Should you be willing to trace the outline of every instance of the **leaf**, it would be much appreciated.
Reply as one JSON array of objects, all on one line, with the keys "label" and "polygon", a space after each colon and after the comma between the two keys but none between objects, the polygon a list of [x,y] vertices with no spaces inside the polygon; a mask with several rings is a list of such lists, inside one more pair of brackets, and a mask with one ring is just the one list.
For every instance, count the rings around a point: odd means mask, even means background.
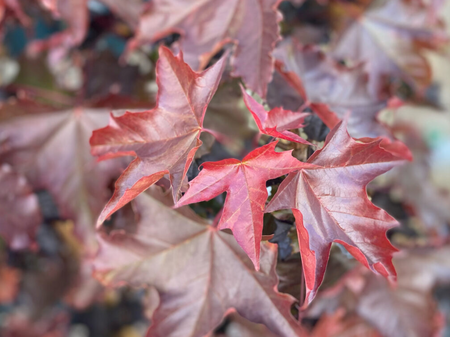
[{"label": "leaf", "polygon": [[0,23],[4,24],[3,23],[2,21],[4,20],[8,11],[12,11],[11,12],[20,22],[23,26],[29,26],[31,22],[30,23],[30,18],[25,14],[19,1],[17,0],[0,0]]},{"label": "leaf", "polygon": [[190,187],[176,205],[176,207],[211,199],[227,191],[227,196],[218,227],[220,229],[231,229],[237,241],[253,262],[257,270],[259,269],[260,243],[262,239],[264,208],[267,197],[266,181],[279,177],[308,165],[303,163],[292,157],[291,151],[279,153],[275,152],[276,141],[250,152],[242,161],[235,159],[227,159],[215,162],[202,163],[203,169],[197,177],[189,183]]},{"label": "leaf", "polygon": [[396,250],[388,241],[385,234],[388,229],[397,225],[397,221],[384,211],[373,205],[367,197],[366,185],[377,176],[400,164],[411,156],[408,152],[398,153],[389,151],[387,139],[367,139],[357,142],[348,135],[345,121],[330,132],[322,149],[317,151],[309,158],[308,163],[317,166],[303,169],[296,173],[292,173],[283,181],[274,197],[266,208],[266,212],[272,212],[281,209],[291,208],[295,216],[306,287],[306,305],[311,302],[323,280],[332,242],[341,243],[359,261],[377,273],[395,280],[395,271],[391,261],[392,255]]},{"label": "leaf", "polygon": [[13,312],[13,313],[5,318],[0,331],[3,337],[63,337],[68,335],[68,329],[70,320],[67,314],[58,310],[56,313],[49,313],[47,316],[40,320],[35,320],[27,315],[26,310]]},{"label": "leaf", "polygon": [[255,101],[250,95],[246,93],[245,89],[241,86],[243,97],[248,110],[252,113],[254,119],[261,133],[277,138],[285,139],[289,141],[310,145],[311,144],[296,134],[287,130],[294,129],[305,127],[303,123],[305,119],[310,114],[306,113],[296,112],[277,107],[267,112],[262,105]]},{"label": "leaf", "polygon": [[10,165],[4,164],[0,166],[0,235],[8,244],[11,248],[16,250],[28,248],[35,240],[37,229],[40,224],[42,219],[39,207],[37,196],[34,194],[25,177],[13,171]]},{"label": "leaf", "polygon": [[[394,258],[393,262],[398,274],[397,288],[391,287],[387,281],[381,277],[375,277],[364,269],[358,268],[348,273],[330,293],[322,293],[312,306],[322,306],[324,310],[330,310],[330,301],[336,301],[336,307],[345,308],[348,316],[352,317],[358,316],[364,319],[366,324],[376,328],[385,337],[408,337],[431,336],[439,335],[439,331],[442,327],[438,305],[433,297],[433,289],[438,284],[450,284],[450,265],[447,257],[450,251],[449,246],[444,246],[437,249],[417,249],[403,252]],[[353,297],[353,301],[348,301],[349,297]]]},{"label": "leaf", "polygon": [[[433,154],[426,144],[426,139],[420,132],[423,128],[416,130],[412,125],[396,123],[399,132],[403,129],[401,136],[413,153],[414,157],[414,161],[403,166],[392,172],[389,176],[390,183],[394,186],[396,193],[398,199],[399,196],[403,204],[407,206],[414,215],[420,219],[420,222],[427,230],[436,232],[443,237],[447,236],[450,219],[450,196],[445,188],[433,180],[433,167],[432,160]],[[420,121],[417,126],[421,125]]]},{"label": "leaf", "polygon": [[107,6],[112,12],[124,21],[133,29],[137,29],[140,16],[142,12],[145,5],[145,0],[133,0],[129,1],[117,0],[100,0],[103,4]]},{"label": "leaf", "polygon": [[315,325],[310,337],[356,337],[360,336],[369,337],[382,337],[377,330],[365,322],[364,320],[357,316],[345,317],[345,310],[337,310],[333,315],[323,314],[316,325]]},{"label": "leaf", "polygon": [[[80,45],[85,38],[88,31],[89,21],[88,0],[39,0],[43,7],[51,11],[53,15],[56,19],[61,19],[67,22],[67,29],[61,32],[54,34],[49,38],[44,40],[37,40],[32,42],[28,47],[29,51],[34,54],[47,50],[52,50],[55,56],[59,56],[71,48]],[[119,17],[126,21],[132,28],[135,28],[141,12],[143,4],[143,0],[130,0],[125,3],[120,0],[99,0],[104,4]]]},{"label": "leaf", "polygon": [[37,40],[30,43],[27,47],[29,53],[35,55],[45,50],[52,50],[54,55],[60,56],[60,55],[65,53],[71,48],[81,44],[85,37],[88,31],[89,15],[87,8],[87,0],[40,0],[42,6],[50,10],[54,16],[54,17],[66,20],[68,25],[67,29],[52,35],[50,38],[42,40]]},{"label": "leaf", "polygon": [[[364,137],[391,136],[391,132],[377,120],[378,113],[388,105],[387,97],[375,95],[370,92],[367,77],[362,67],[349,68],[338,64],[314,46],[303,46],[294,40],[280,45],[274,54],[277,60],[277,71],[283,76],[289,87],[294,89],[303,101],[304,107],[310,107],[324,122],[328,127],[333,128],[349,111],[348,129],[351,135],[357,138]],[[271,105],[284,105],[285,101],[292,102],[292,92],[290,88],[283,89],[277,87],[278,96],[273,99]],[[278,87],[283,84],[277,83]]]},{"label": "leaf", "polygon": [[79,107],[71,110],[42,114],[43,113],[26,115],[0,123],[0,161],[11,164],[17,171],[26,175],[34,189],[46,189],[51,193],[57,204],[61,218],[74,219],[76,232],[88,249],[95,249],[94,227],[95,220],[109,196],[108,187],[112,179],[118,177],[124,166],[124,160],[116,160],[98,163],[90,154],[88,139],[93,130],[105,124],[108,120],[109,110],[83,108]]},{"label": "leaf", "polygon": [[161,47],[159,51],[160,55],[157,65],[157,80],[159,89],[156,106],[152,110],[136,113],[129,112],[118,118],[111,116],[110,125],[99,130],[94,131],[90,141],[92,150],[92,154],[106,159],[114,156],[133,155],[138,156],[128,167],[116,182],[114,194],[100,215],[98,221],[99,225],[113,213],[162,178],[165,174],[169,174],[173,190],[173,199],[177,199],[187,172],[195,153],[202,143],[199,138],[203,128],[203,119],[208,105],[217,88],[225,63],[225,57],[210,68],[200,73],[193,72],[184,61],[182,54],[175,56],[166,47]]},{"label": "leaf", "polygon": [[279,0],[234,0],[225,2],[221,0],[201,0],[191,1],[180,6],[180,2],[176,0],[156,0],[151,3],[147,12],[143,15],[134,41],[130,44],[131,48],[135,46],[150,42],[154,42],[171,33],[180,33],[182,37],[180,44],[181,48],[185,54],[187,62],[193,69],[202,69],[207,65],[212,56],[228,43],[235,44],[234,56],[231,61],[233,69],[232,76],[237,77],[242,77],[247,86],[262,97],[266,96],[267,86],[271,79],[273,70],[273,63],[272,52],[276,43],[280,39],[278,23],[281,19],[281,15],[277,10]]},{"label": "leaf", "polygon": [[423,90],[431,83],[431,71],[430,66],[423,52],[425,48],[437,49],[449,40],[439,16],[440,6],[435,2],[396,0],[382,2],[372,2],[368,9],[343,7],[345,11],[354,13],[350,24],[338,36],[334,42],[333,55],[338,58],[358,63],[362,63],[369,76],[371,90],[375,95],[379,92],[385,77],[399,77],[418,89]]},{"label": "leaf", "polygon": [[231,235],[209,226],[188,208],[182,208],[176,211],[171,208],[172,203],[155,186],[150,191],[150,195],[145,193],[138,197],[134,202],[141,219],[136,229],[130,232],[113,230],[109,235],[101,234],[99,238],[100,250],[94,262],[97,277],[107,286],[119,286],[124,284],[155,287],[160,296],[160,304],[154,313],[151,327],[147,335],[152,337],[191,336],[203,336],[211,332],[221,321],[226,314],[234,308],[238,313],[253,322],[263,323],[278,336],[302,336],[303,331],[297,321],[291,316],[290,309],[293,299],[289,296],[276,292],[277,279],[274,268],[276,261],[276,245],[262,244],[261,255],[261,271],[256,273],[251,262]]}]

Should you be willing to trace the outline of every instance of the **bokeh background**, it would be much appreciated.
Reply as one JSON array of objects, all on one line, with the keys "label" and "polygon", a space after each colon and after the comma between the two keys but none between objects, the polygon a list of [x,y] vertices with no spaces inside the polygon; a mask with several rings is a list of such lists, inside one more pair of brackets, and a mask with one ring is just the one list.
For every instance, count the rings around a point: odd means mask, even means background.
[{"label": "bokeh background", "polygon": [[[154,106],[157,89],[154,70],[158,44],[175,45],[180,35],[174,34],[125,54],[147,1],[136,0],[120,1],[78,1],[80,7],[69,15],[57,16],[40,2],[31,0],[0,0],[0,126],[23,117],[23,124],[0,129],[0,308],[0,335],[10,337],[89,337],[125,337],[144,336],[149,325],[154,302],[148,290],[131,288],[105,289],[93,278],[89,258],[95,254],[94,224],[97,216],[112,191],[114,182],[127,162],[118,161],[100,166],[90,154],[88,141],[92,130],[106,125],[110,110],[143,110]],[[445,43],[441,49],[424,52],[432,71],[432,81],[423,95],[417,95],[408,87],[400,86],[397,93],[405,104],[382,110],[380,117],[413,152],[415,160],[376,179],[369,187],[369,194],[373,202],[398,219],[402,225],[389,233],[389,238],[401,251],[394,261],[400,277],[398,289],[391,289],[385,282],[362,268],[338,244],[333,248],[324,284],[318,297],[301,317],[313,336],[450,336],[450,53]],[[207,148],[202,150],[192,169],[196,169],[201,162],[236,156],[251,144],[256,128],[245,108],[237,86],[238,81],[227,78],[212,101],[205,123],[234,140],[224,146],[206,137]],[[339,29],[336,23],[348,14],[339,9],[339,1],[307,1],[282,1],[279,8],[285,17],[281,25],[282,36],[295,38],[304,44],[320,44],[325,51]],[[299,259],[294,228],[280,225],[278,241],[283,259],[279,261],[280,290],[298,297],[300,293]],[[274,336],[262,326],[250,323],[233,313],[215,332],[215,337]],[[27,144],[28,150],[19,159],[20,165],[15,165],[6,139],[15,133],[26,136],[43,129],[47,131],[38,144]],[[440,8],[438,14],[444,22],[450,22],[450,2],[425,0]],[[207,217],[216,212],[220,199],[193,209]],[[97,116],[93,124],[75,122],[77,108]],[[17,224],[13,231],[3,229],[7,221]],[[121,217],[114,219],[120,225]]]}]

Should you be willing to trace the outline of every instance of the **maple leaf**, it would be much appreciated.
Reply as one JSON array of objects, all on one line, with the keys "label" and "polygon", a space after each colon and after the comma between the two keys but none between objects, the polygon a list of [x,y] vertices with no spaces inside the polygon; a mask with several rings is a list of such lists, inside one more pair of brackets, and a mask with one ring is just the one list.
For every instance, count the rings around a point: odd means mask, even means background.
[{"label": "maple leaf", "polygon": [[295,129],[304,127],[304,121],[307,116],[309,116],[309,113],[294,112],[289,110],[284,110],[283,108],[277,107],[267,112],[262,105],[255,101],[250,95],[246,93],[245,89],[241,86],[244,102],[254,118],[260,132],[261,133],[277,138],[281,138],[290,141],[310,145],[311,144],[296,134],[287,130],[291,129]]},{"label": "maple leaf", "polygon": [[28,247],[34,242],[37,229],[40,224],[42,219],[39,207],[37,196],[34,194],[25,177],[13,171],[10,165],[4,164],[0,166],[0,234],[5,241],[10,245],[12,249],[23,249]]},{"label": "maple leaf", "polygon": [[93,130],[105,124],[109,116],[109,110],[101,109],[75,108],[71,110],[40,114],[26,115],[0,123],[0,161],[11,164],[17,171],[26,175],[34,189],[47,189],[55,199],[61,218],[75,219],[76,233],[89,248],[95,248],[94,225],[95,221],[109,195],[108,186],[112,180],[120,174],[125,165],[123,160],[114,160],[107,162],[97,163],[90,153],[88,139]]},{"label": "maple leaf", "polygon": [[182,52],[177,56],[173,55],[169,49],[161,47],[159,51],[160,57],[157,64],[157,80],[159,89],[156,106],[152,110],[136,113],[127,113],[120,117],[111,117],[110,125],[102,129],[94,131],[90,141],[92,149],[92,154],[104,158],[126,155],[136,155],[137,157],[128,167],[116,182],[114,194],[101,213],[98,222],[100,224],[113,213],[160,179],[168,173],[173,189],[173,197],[176,201],[187,172],[195,153],[202,143],[199,138],[203,128],[203,119],[208,105],[217,88],[225,63],[226,56],[210,68],[200,73],[193,72],[187,64],[183,62]]},{"label": "maple leaf", "polygon": [[385,77],[399,77],[419,89],[424,89],[431,83],[431,71],[430,66],[423,52],[424,48],[437,49],[449,40],[438,14],[440,9],[438,2],[430,3],[419,1],[391,0],[383,2],[372,2],[368,8],[356,8],[352,5],[344,6],[348,13],[353,13],[350,17],[351,23],[342,31],[338,34],[338,38],[334,42],[332,54],[338,58],[364,64],[365,69],[369,75],[371,89],[373,93],[378,93]]},{"label": "maple leaf", "polygon": [[[88,0],[39,0],[43,7],[51,11],[54,17],[66,21],[68,26],[64,31],[54,34],[49,39],[33,41],[28,47],[30,53],[35,54],[48,49],[52,50],[53,54],[58,57],[69,49],[81,44],[85,38],[88,31],[89,19]],[[120,0],[99,0],[117,15],[124,20],[134,29],[142,9],[143,0],[133,0],[124,2]]]},{"label": "maple leaf", "polygon": [[221,161],[202,163],[203,168],[199,175],[189,183],[189,189],[178,202],[176,206],[181,206],[211,199],[227,191],[227,196],[218,228],[223,229],[227,228],[231,229],[238,243],[248,255],[258,271],[259,267],[260,244],[262,236],[264,208],[267,197],[266,181],[279,177],[288,173],[309,166],[293,158],[290,151],[275,153],[276,141],[250,152],[242,161],[235,159],[226,159]]},{"label": "maple leaf", "polygon": [[369,201],[366,191],[366,185],[377,176],[410,158],[410,154],[405,152],[390,152],[388,139],[365,139],[359,142],[352,139],[346,131],[346,123],[342,122],[329,133],[322,149],[315,152],[308,160],[309,164],[318,165],[314,168],[305,168],[296,173],[292,173],[283,181],[274,197],[266,208],[266,212],[291,208],[295,216],[306,287],[306,305],[312,301],[323,279],[332,242],[341,243],[359,261],[374,271],[395,280],[395,271],[391,261],[392,255],[396,250],[387,239],[385,234],[388,229],[397,225],[397,221],[384,211],[378,208]]},{"label": "maple leaf", "polygon": [[362,318],[355,316],[346,317],[346,311],[342,308],[330,315],[326,313],[322,315],[312,331],[309,337],[337,337],[350,336],[355,337],[359,336],[370,337],[383,337],[375,328],[365,322]]},{"label": "maple leaf", "polygon": [[415,128],[409,124],[396,123],[395,128],[412,152],[414,156],[414,161],[405,165],[389,174],[387,183],[393,185],[400,199],[414,214],[420,220],[420,224],[429,230],[435,231],[441,235],[447,236],[448,226],[450,222],[450,195],[446,193],[446,189],[433,182],[432,167],[432,151],[428,147],[426,140],[419,129]]},{"label": "maple leaf", "polygon": [[68,329],[70,320],[67,314],[62,312],[52,313],[39,320],[34,319],[27,314],[26,310],[20,310],[13,313],[6,317],[0,329],[0,333],[5,337],[62,337],[67,336],[69,332]]},{"label": "maple leaf", "polygon": [[147,12],[142,16],[136,36],[129,48],[133,48],[137,45],[155,41],[171,33],[180,33],[182,37],[180,44],[189,65],[194,69],[202,69],[207,65],[211,57],[225,45],[231,42],[235,44],[234,58],[230,61],[233,67],[232,76],[241,77],[249,88],[257,93],[262,97],[266,97],[267,85],[271,80],[273,69],[273,59],[271,55],[276,43],[280,39],[278,23],[281,19],[281,15],[277,10],[279,0],[234,0],[230,1],[214,0],[203,0],[191,1],[180,6],[180,2],[176,0],[156,0],[151,3]]},{"label": "maple leaf", "polygon": [[383,277],[375,277],[364,268],[357,268],[347,273],[333,289],[321,293],[310,309],[317,315],[324,311],[328,312],[336,308],[345,309],[348,317],[361,317],[367,326],[375,327],[384,337],[405,337],[436,336],[442,327],[438,305],[433,297],[433,290],[437,284],[450,284],[450,266],[447,256],[450,251],[450,247],[444,246],[439,249],[417,249],[409,251],[404,251],[394,258],[393,262],[398,274],[397,286],[393,288]]},{"label": "maple leaf", "polygon": [[4,20],[8,11],[11,11],[14,16],[19,20],[21,24],[25,26],[29,26],[31,22],[29,17],[25,14],[19,1],[17,0],[0,0],[0,23],[3,23],[3,18]]},{"label": "maple leaf", "polygon": [[263,323],[278,336],[302,336],[302,328],[289,312],[293,299],[289,295],[281,294],[276,291],[277,278],[274,270],[276,262],[276,245],[264,244],[261,250],[261,271],[256,273],[251,262],[236,242],[232,235],[218,230],[199,218],[188,208],[172,209],[171,197],[163,194],[159,188],[151,187],[150,194],[144,193],[134,200],[134,206],[141,219],[133,230],[114,230],[108,234],[104,233],[99,236],[100,250],[94,261],[95,275],[107,286],[119,286],[125,284],[154,287],[159,292],[160,302],[153,315],[152,324],[147,335],[155,337],[188,336],[203,336],[211,332],[221,321],[226,314],[234,309],[241,315],[253,322]]},{"label": "maple leaf", "polygon": [[274,54],[277,60],[276,66],[277,70],[283,77],[289,87],[282,89],[283,84],[278,81],[275,85],[278,95],[269,100],[270,106],[283,105],[287,102],[292,102],[292,88],[298,93],[304,106],[296,108],[302,109],[308,107],[320,117],[328,127],[333,128],[347,113],[351,113],[348,122],[348,130],[353,137],[375,137],[384,135],[391,136],[391,132],[377,119],[378,113],[388,105],[387,97],[372,94],[369,89],[369,83],[362,67],[349,68],[338,64],[315,46],[304,46],[294,40],[283,43],[279,46]]}]

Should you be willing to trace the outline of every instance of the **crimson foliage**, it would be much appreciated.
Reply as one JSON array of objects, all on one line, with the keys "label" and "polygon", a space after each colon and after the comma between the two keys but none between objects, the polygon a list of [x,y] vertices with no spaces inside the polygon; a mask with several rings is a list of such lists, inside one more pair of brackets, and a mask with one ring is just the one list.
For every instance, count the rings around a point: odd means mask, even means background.
[{"label": "crimson foliage", "polygon": [[[447,251],[448,200],[430,183],[427,162],[428,149],[421,134],[410,124],[379,118],[384,109],[397,110],[406,104],[437,105],[428,94],[434,76],[424,51],[443,51],[448,41],[438,1],[401,0],[321,1],[239,0],[175,0],[129,1],[43,0],[36,2],[0,0],[1,33],[7,37],[17,26],[32,30],[33,23],[54,19],[65,21],[65,28],[43,39],[27,41],[23,57],[16,60],[5,53],[5,69],[20,68],[19,77],[4,69],[4,93],[12,96],[0,107],[0,234],[5,243],[0,262],[0,284],[14,296],[0,295],[0,302],[16,302],[1,329],[5,336],[64,336],[70,328],[68,311],[55,306],[62,301],[79,312],[108,301],[108,292],[134,291],[143,310],[137,320],[147,319],[147,336],[343,336],[355,331],[374,336],[433,336],[443,325],[431,293],[436,283],[450,281],[450,264],[435,251]],[[24,267],[13,261],[34,255],[44,269]],[[413,218],[421,222],[422,228],[406,238],[401,233],[414,227],[404,224]],[[422,268],[427,275],[426,284],[414,281]],[[47,248],[49,235],[53,235],[56,248]],[[405,191],[397,204],[393,200],[396,191]],[[422,183],[407,182],[421,173]],[[405,324],[404,316],[414,317],[414,323]],[[415,236],[422,236],[422,251]],[[123,336],[121,331],[101,332]],[[19,293],[30,300],[21,303]],[[308,318],[319,319],[313,327]]]}]

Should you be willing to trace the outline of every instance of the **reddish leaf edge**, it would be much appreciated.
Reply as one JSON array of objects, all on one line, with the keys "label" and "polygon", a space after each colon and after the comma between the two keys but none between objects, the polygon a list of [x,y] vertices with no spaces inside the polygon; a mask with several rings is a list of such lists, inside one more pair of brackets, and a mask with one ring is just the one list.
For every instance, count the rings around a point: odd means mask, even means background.
[{"label": "reddish leaf edge", "polygon": [[[316,147],[317,146],[309,142],[298,135],[294,133],[287,130],[283,131],[278,131],[278,126],[270,128],[271,127],[263,127],[263,126],[259,117],[253,110],[251,107],[254,106],[262,111],[264,110],[268,115],[275,112],[279,110],[288,114],[298,114],[298,118],[305,118],[311,114],[303,112],[301,108],[296,112],[289,110],[284,109],[281,107],[276,107],[268,111],[260,104],[250,95],[246,91],[243,85],[241,83],[240,86],[244,102],[248,111],[250,112],[259,130],[258,138],[261,134],[265,134],[272,137],[288,140],[289,141]],[[301,128],[305,126],[302,121],[298,123],[297,128]]]},{"label": "reddish leaf edge", "polygon": [[[98,228],[114,213],[158,181],[167,174],[170,174],[168,170],[158,172],[149,176],[145,176],[140,179],[130,188],[125,191],[120,198],[119,187],[121,183],[121,179],[127,172],[131,170],[132,165],[137,165],[140,160],[135,152],[131,151],[110,153],[103,155],[97,155],[96,149],[92,147],[96,144],[96,140],[102,132],[108,129],[114,124],[116,119],[121,119],[135,112],[127,111],[123,116],[115,117],[111,112],[109,124],[103,128],[94,130],[89,140],[91,147],[91,154],[97,157],[97,161],[101,161],[114,158],[126,156],[132,156],[136,157],[124,171],[115,184],[115,189],[113,195],[103,209],[97,221],[96,226]],[[202,127],[198,135],[198,145],[190,150],[184,169],[183,176],[184,178],[194,157],[195,153],[202,144],[200,138],[201,132],[207,132],[219,137],[221,141],[227,141],[221,137],[219,133],[211,132],[211,130]],[[176,55],[168,48],[164,46],[160,46],[158,51],[159,55],[167,54],[176,58],[181,62],[185,63],[183,57],[183,52],[181,51]],[[225,60],[228,58],[229,52],[227,50],[218,62],[222,62],[220,74],[222,74],[226,64]],[[174,201],[178,198],[179,191],[172,190]],[[157,107],[159,102],[159,96],[157,96],[155,107]],[[202,74],[207,69],[197,72]],[[142,111],[145,112],[151,112],[153,109]],[[159,82],[157,77],[157,83]]]},{"label": "reddish leaf edge", "polygon": [[[236,75],[235,58],[235,50],[239,43],[236,39],[228,38],[223,38],[222,40],[215,44],[211,50],[200,55],[198,59],[199,63],[198,69],[194,70],[199,71],[204,70],[215,55],[225,48],[226,58],[229,57],[229,61],[231,68],[230,75],[234,78],[240,77],[240,75]],[[154,35],[152,39],[142,39],[140,36],[140,28],[137,28],[133,37],[126,45],[123,57],[125,57],[138,48],[143,45],[149,44],[153,44],[165,37],[171,34],[179,34],[182,40],[186,34],[185,30],[179,28],[171,27]],[[282,40],[278,30],[278,39],[272,43],[269,55],[272,59],[272,77],[269,79],[268,84],[272,80],[275,61],[273,57],[273,52],[278,42]],[[282,20],[282,15],[278,8],[283,0],[278,0],[272,5],[272,9],[277,15],[278,26]],[[152,5],[150,2],[139,16],[141,21],[152,9]],[[267,84],[263,89],[256,90],[261,97],[265,98],[267,94],[268,86]],[[229,47],[226,45],[232,45]]]},{"label": "reddish leaf edge", "polygon": [[[387,279],[391,286],[395,288],[397,284],[397,274],[394,266],[392,262],[392,257],[387,266],[380,262],[375,263],[371,269],[367,259],[358,248],[350,246],[340,240],[332,241],[341,244],[342,244],[351,255],[358,261],[374,273],[379,274]],[[353,138],[349,135],[353,139],[367,144],[377,142],[380,148],[394,155],[399,158],[399,162],[406,161],[412,161],[413,157],[408,147],[396,139],[393,143],[390,138],[384,137],[370,138],[368,137],[360,139]],[[298,209],[292,209],[296,222],[301,223],[296,226],[299,239],[301,256],[315,256],[315,251],[311,250],[300,243],[300,239],[306,243],[309,242],[309,233],[303,225],[303,215]],[[304,266],[302,268],[305,279],[306,289],[304,302],[300,304],[299,310],[305,310],[314,299],[319,288],[323,281],[324,275],[318,280],[319,286],[316,290],[307,286],[310,284],[315,285],[315,275],[306,276]],[[328,135],[325,142],[326,143],[340,127],[344,127],[347,133],[347,124],[349,117],[349,112],[344,118],[337,123]],[[384,236],[389,244],[393,254],[400,251],[387,239],[387,231]],[[398,220],[396,223],[391,228],[399,226]],[[311,159],[320,152],[317,152],[310,157]],[[271,213],[267,211],[267,204],[265,213]],[[315,257],[311,260],[315,261]],[[303,169],[302,167],[299,171]],[[328,259],[326,263],[328,264]]]}]

